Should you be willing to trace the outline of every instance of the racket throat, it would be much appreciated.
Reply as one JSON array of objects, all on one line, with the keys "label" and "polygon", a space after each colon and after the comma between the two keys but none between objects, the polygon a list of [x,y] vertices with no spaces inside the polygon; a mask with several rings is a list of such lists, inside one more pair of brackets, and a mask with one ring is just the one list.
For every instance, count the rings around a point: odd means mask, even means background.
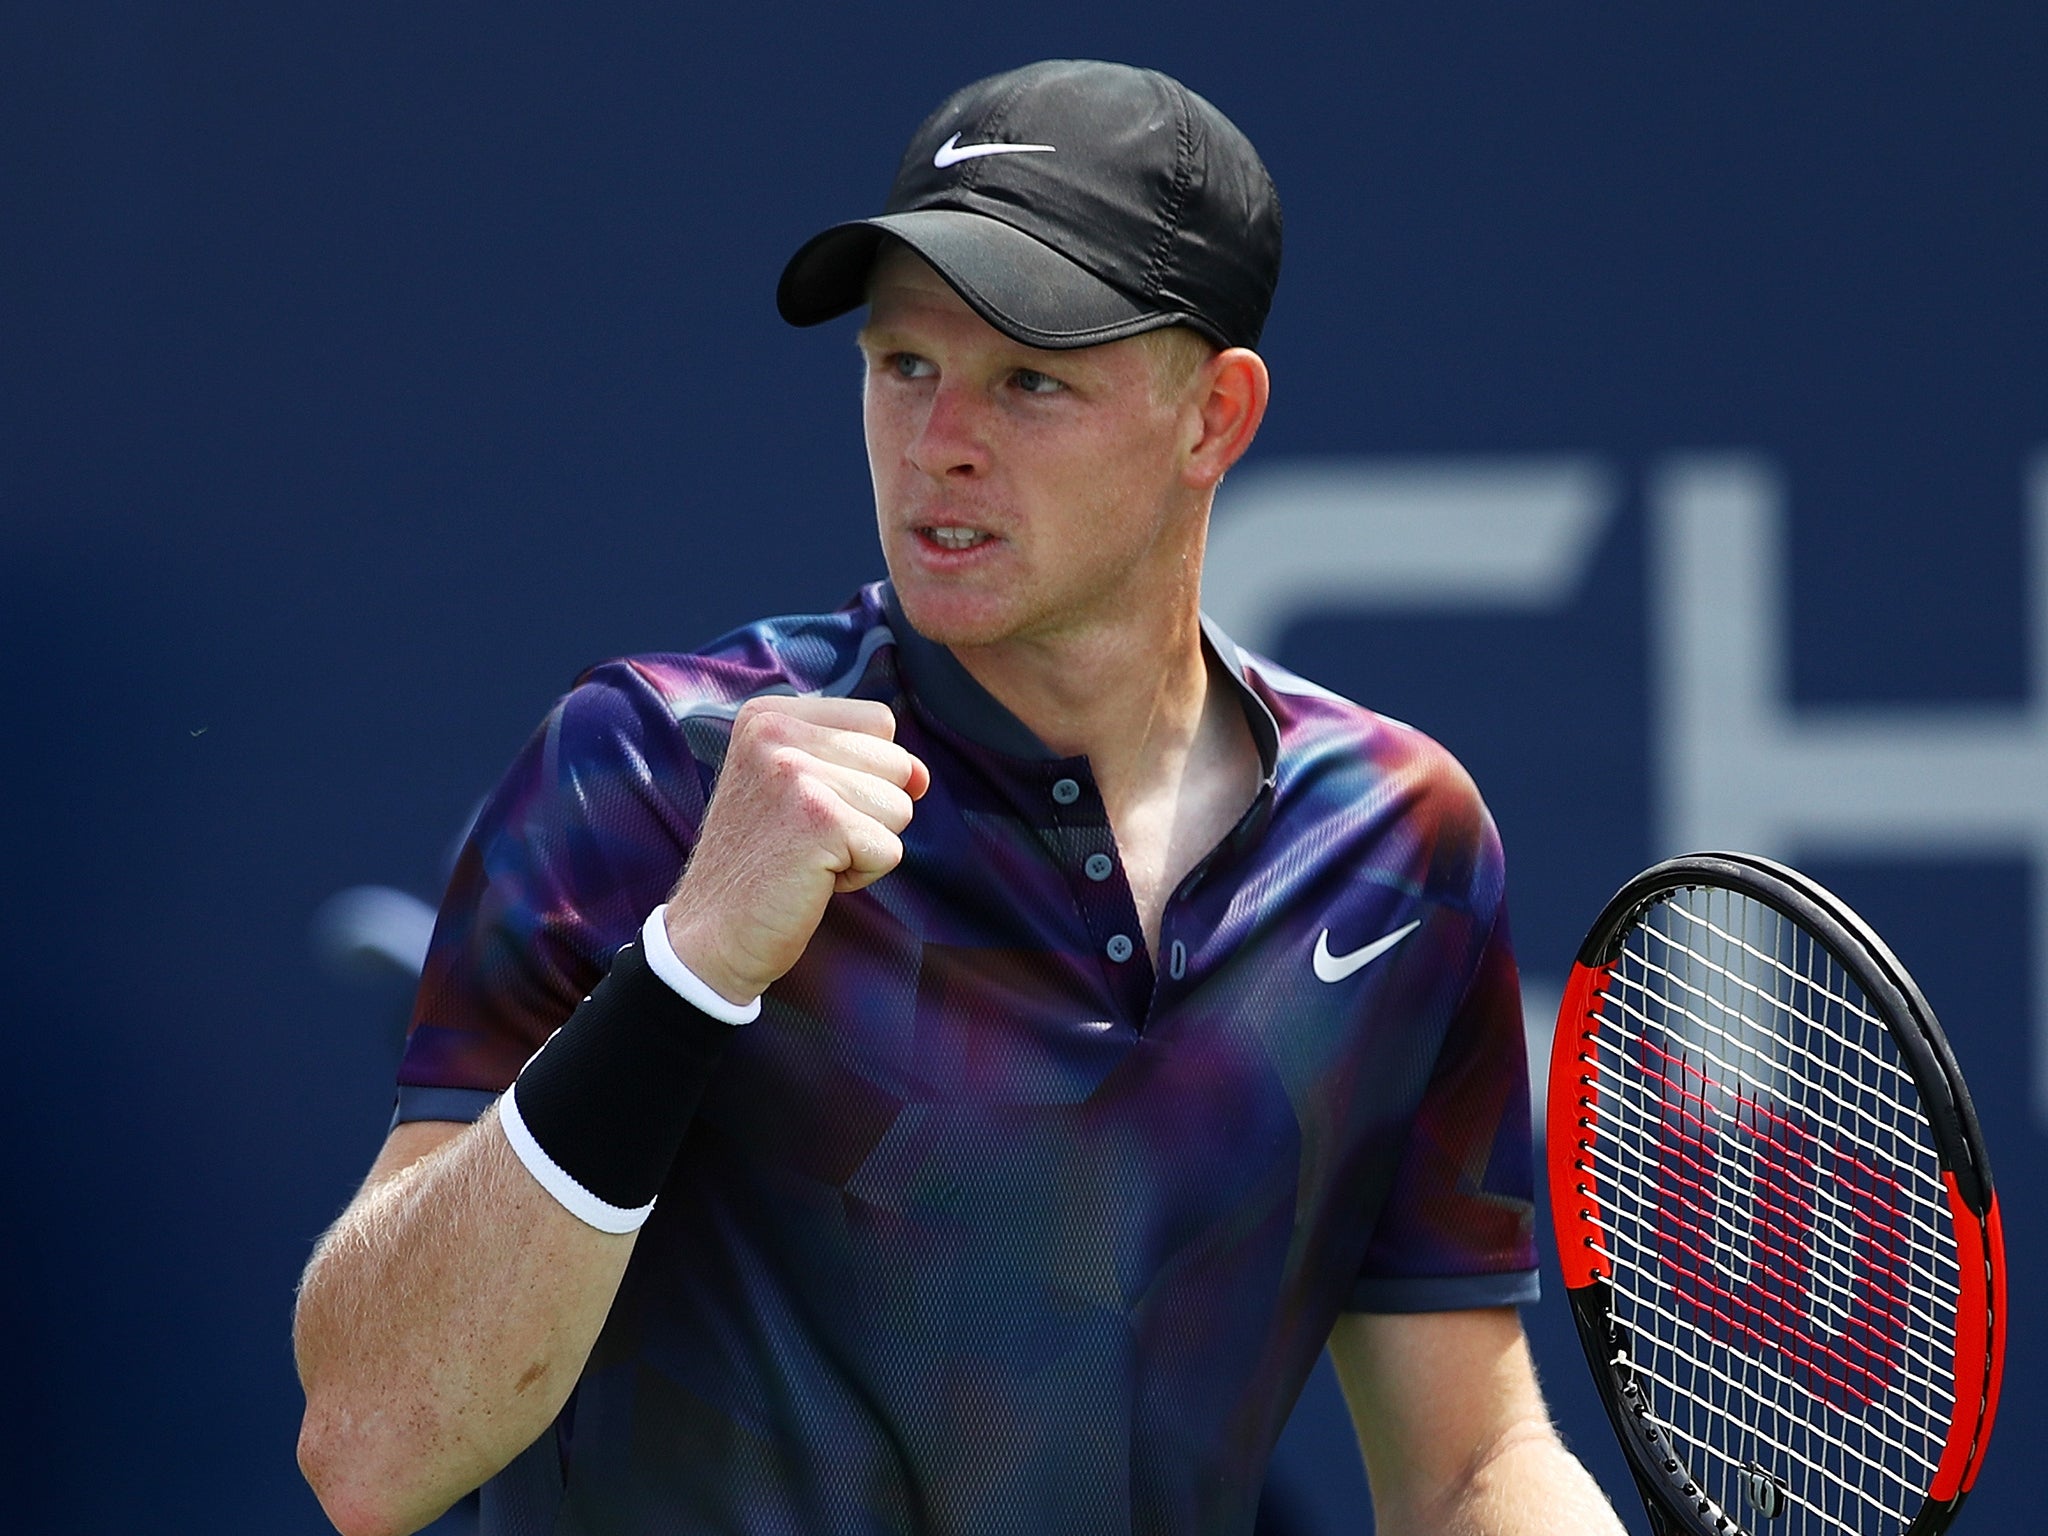
[{"label": "racket throat", "polygon": [[[1657,1536],[1753,1536],[1753,1529],[1726,1512],[1693,1476],[1670,1430],[1657,1420],[1635,1372],[1631,1332],[1612,1315],[1612,1289],[1604,1279],[1569,1292],[1575,1322],[1589,1357],[1604,1362],[1606,1380],[1602,1398]],[[1782,1487],[1759,1470],[1778,1498],[1782,1509]]]}]

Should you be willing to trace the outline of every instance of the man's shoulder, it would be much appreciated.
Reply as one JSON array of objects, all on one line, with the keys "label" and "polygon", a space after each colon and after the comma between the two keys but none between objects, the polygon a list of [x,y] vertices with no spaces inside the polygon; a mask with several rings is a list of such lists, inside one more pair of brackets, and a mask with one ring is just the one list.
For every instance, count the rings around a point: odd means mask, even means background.
[{"label": "man's shoulder", "polygon": [[1370,837],[1400,827],[1400,840],[1422,852],[1428,869],[1426,885],[1467,905],[1497,899],[1502,859],[1498,832],[1473,777],[1451,751],[1418,727],[1360,704],[1258,655],[1241,652],[1247,680],[1266,697],[1281,732],[1279,795],[1290,814],[1349,826]]},{"label": "man's shoulder", "polygon": [[559,708],[566,719],[593,719],[645,714],[670,721],[730,720],[750,697],[779,694],[849,695],[860,691],[872,671],[875,654],[893,641],[878,583],[863,588],[836,611],[770,617],[736,628],[691,651],[638,653],[609,659],[583,670]]},{"label": "man's shoulder", "polygon": [[1479,793],[1471,777],[1451,752],[1424,731],[1400,719],[1350,699],[1267,658],[1239,648],[1246,679],[1265,696],[1278,724],[1283,758],[1323,770],[1348,766],[1383,776],[1398,775],[1455,798],[1477,801]]}]

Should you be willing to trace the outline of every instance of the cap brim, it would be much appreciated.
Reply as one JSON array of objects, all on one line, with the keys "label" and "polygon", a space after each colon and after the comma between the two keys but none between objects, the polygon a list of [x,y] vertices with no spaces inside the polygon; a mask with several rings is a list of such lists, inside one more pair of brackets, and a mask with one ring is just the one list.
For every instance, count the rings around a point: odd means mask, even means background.
[{"label": "cap brim", "polygon": [[789,260],[778,285],[777,302],[781,315],[793,325],[811,326],[847,313],[866,302],[869,275],[885,236],[893,236],[915,251],[988,323],[1016,340],[1046,349],[1067,349],[1099,344],[1185,321],[1186,315],[1142,306],[1041,241],[995,218],[951,209],[925,209],[837,225],[812,239]]}]

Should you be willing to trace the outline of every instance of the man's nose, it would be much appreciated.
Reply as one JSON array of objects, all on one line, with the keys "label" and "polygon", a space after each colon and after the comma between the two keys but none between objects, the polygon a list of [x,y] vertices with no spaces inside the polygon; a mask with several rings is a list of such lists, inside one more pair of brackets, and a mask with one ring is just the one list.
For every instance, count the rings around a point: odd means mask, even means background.
[{"label": "man's nose", "polygon": [[979,391],[942,379],[933,392],[927,409],[907,452],[912,465],[932,478],[979,474],[988,467],[987,429],[988,403]]}]

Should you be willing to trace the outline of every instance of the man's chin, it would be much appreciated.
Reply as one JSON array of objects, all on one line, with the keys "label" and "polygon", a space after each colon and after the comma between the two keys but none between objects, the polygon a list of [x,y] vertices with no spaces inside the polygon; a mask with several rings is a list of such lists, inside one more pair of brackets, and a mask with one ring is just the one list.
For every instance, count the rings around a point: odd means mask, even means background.
[{"label": "man's chin", "polygon": [[963,591],[958,588],[935,590],[915,580],[907,584],[898,582],[895,587],[898,604],[911,625],[927,640],[951,647],[975,647],[991,645],[1013,637],[1020,627],[1020,618],[1011,605],[987,594]]},{"label": "man's chin", "polygon": [[906,602],[901,604],[905,616],[921,636],[934,643],[956,649],[985,647],[1013,637],[1013,627],[985,616],[974,618],[958,616],[946,611],[934,611]]}]

